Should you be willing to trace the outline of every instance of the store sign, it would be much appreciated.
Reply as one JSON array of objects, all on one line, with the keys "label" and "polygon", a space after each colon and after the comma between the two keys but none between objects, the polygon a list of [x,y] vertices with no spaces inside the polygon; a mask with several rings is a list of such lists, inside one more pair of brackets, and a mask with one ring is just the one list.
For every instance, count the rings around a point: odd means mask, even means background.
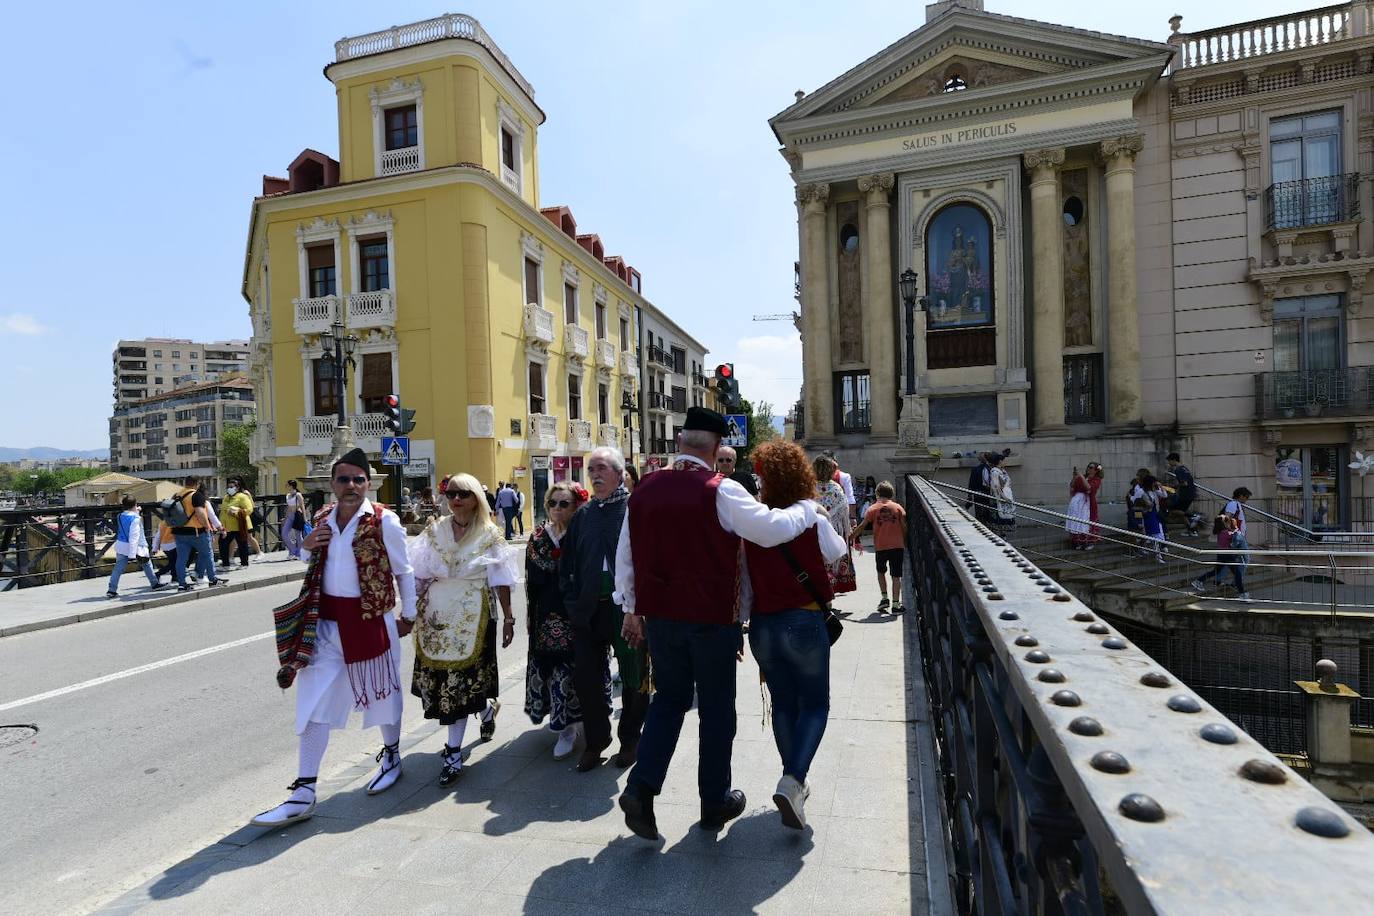
[{"label": "store sign", "polygon": [[548,470],[550,462],[548,456],[532,456],[532,466],[534,470]]},{"label": "store sign", "polygon": [[527,473],[527,467],[523,466],[517,466],[512,468],[512,476],[517,479],[524,478]]}]

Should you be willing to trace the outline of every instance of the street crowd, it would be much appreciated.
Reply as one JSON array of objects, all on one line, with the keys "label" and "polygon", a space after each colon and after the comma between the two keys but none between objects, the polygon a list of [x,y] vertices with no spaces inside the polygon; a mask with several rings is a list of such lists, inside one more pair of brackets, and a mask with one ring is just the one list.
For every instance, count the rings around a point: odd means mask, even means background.
[{"label": "street crowd", "polygon": [[[685,716],[695,704],[700,722],[698,777],[701,828],[717,832],[746,809],[745,795],[733,785],[731,764],[736,725],[736,669],[749,647],[768,690],[780,774],[773,796],[783,826],[804,830],[811,767],[829,720],[829,651],[844,629],[830,602],[856,587],[854,554],[870,529],[883,598],[877,612],[900,613],[906,518],[887,481],[859,489],[829,454],[810,461],[798,445],[774,439],[749,454],[752,470],[738,469],[735,450],[721,447],[727,421],[713,410],[690,408],[672,465],[638,480],[615,448],[596,448],[586,462],[589,487],[558,481],[544,495],[546,520],[531,531],[522,559],[506,545],[521,507],[517,490],[500,485],[493,495],[467,472],[449,475],[436,494],[418,494],[424,529],[410,540],[398,514],[367,499],[371,473],[366,454],[356,449],[336,459],[330,473],[335,501],[309,518],[307,577],[297,598],[275,610],[279,686],[295,688],[299,765],[285,801],[253,818],[254,825],[281,826],[310,818],[316,806],[316,782],[332,729],[344,728],[355,711],[382,735],[368,794],[384,793],[402,777],[400,639],[412,637],[416,656],[409,692],[446,731],[438,783],[447,787],[462,777],[467,725],[476,716],[482,740],[494,737],[499,709],[498,651],[516,639],[511,592],[524,579],[528,652],[524,713],[551,732],[551,755],[585,773],[610,762],[630,772],[619,802],[628,829],[647,840],[659,838],[653,801],[662,790]],[[619,719],[612,736],[613,658],[621,687]]]}]

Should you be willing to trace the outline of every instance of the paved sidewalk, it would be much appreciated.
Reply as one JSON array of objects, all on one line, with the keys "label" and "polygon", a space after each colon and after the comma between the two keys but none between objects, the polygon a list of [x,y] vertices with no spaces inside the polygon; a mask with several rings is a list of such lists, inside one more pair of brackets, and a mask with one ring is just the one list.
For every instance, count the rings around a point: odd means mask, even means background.
[{"label": "paved sidewalk", "polygon": [[121,577],[119,598],[105,598],[108,576],[0,592],[0,638],[17,634],[191,601],[210,595],[243,590],[304,578],[305,563],[292,559],[283,551],[264,554],[244,569],[235,562],[232,567],[219,567],[229,584],[211,590],[203,581],[191,592],[178,592],[174,584],[157,592],[151,591],[141,570],[131,567]]},{"label": "paved sidewalk", "polygon": [[[521,622],[515,645],[500,654],[503,708],[494,741],[481,745],[470,726],[467,764],[455,788],[436,787],[444,730],[427,721],[403,735],[404,779],[379,798],[364,793],[372,761],[331,771],[328,757],[314,820],[282,830],[245,827],[183,859],[98,912],[260,913],[285,906],[302,913],[450,913],[478,903],[483,913],[755,913],[879,914],[949,912],[942,829],[918,657],[910,618],[876,614],[877,592],[870,552],[859,557],[860,591],[836,603],[849,617],[831,660],[831,721],[812,771],[807,831],[782,828],[770,795],[781,771],[770,730],[764,727],[757,666],[750,656],[738,668],[738,735],[734,748],[734,783],[748,794],[747,812],[717,836],[699,830],[696,779],[697,728],[690,713],[657,812],[664,843],[652,846],[628,833],[616,802],[627,775],[609,763],[588,775],[550,757],[555,735],[523,716],[525,631]],[[294,767],[294,757],[281,761],[284,775]]]}]

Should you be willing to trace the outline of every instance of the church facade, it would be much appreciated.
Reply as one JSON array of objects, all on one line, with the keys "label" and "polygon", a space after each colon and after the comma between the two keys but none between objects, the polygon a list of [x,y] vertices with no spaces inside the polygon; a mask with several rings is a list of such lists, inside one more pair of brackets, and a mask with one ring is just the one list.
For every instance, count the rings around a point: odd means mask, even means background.
[{"label": "church facade", "polygon": [[1107,493],[1122,489],[1137,467],[1162,468],[1165,453],[1178,449],[1203,483],[1221,490],[1244,484],[1260,495],[1326,500],[1331,520],[1352,512],[1346,464],[1354,450],[1374,445],[1374,322],[1360,310],[1364,279],[1374,263],[1369,175],[1374,171],[1373,39],[1368,2],[1190,34],[1175,16],[1165,42],[1121,37],[987,12],[979,0],[932,3],[923,26],[792,105],[770,120],[796,183],[800,250],[799,290],[805,383],[797,414],[808,449],[834,449],[848,471],[880,478],[915,470],[962,482],[976,452],[1005,449],[1020,499],[1054,504],[1065,499],[1071,470],[1095,459],[1107,466]]}]

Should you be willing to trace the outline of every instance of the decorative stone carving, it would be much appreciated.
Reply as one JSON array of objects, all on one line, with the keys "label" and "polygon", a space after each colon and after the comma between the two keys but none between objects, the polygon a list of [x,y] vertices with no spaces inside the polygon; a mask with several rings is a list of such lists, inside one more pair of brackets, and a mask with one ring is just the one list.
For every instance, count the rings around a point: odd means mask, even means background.
[{"label": "decorative stone carving", "polygon": [[1065,160],[1065,149],[1061,147],[1029,151],[1022,156],[1025,167],[1028,171],[1035,172],[1044,170],[1055,171]]},{"label": "decorative stone carving", "polygon": [[605,304],[608,300],[608,289],[598,282],[594,282],[593,289],[595,302]]},{"label": "decorative stone carving", "polygon": [[1349,289],[1347,296],[1347,313],[1352,317],[1359,315],[1363,304],[1364,287],[1370,271],[1360,272],[1353,271],[1348,275]]},{"label": "decorative stone carving", "polygon": [[898,447],[904,449],[923,448],[927,447],[927,423],[925,398],[919,395],[910,394],[903,396],[903,405],[898,424]]},{"label": "decorative stone carving", "polygon": [[944,95],[957,80],[963,85],[959,88],[980,88],[1044,76],[1044,72],[961,56],[956,56],[935,67],[922,73],[885,95],[879,97],[869,104],[882,104],[905,100],[912,100]]},{"label": "decorative stone carving", "polygon": [[576,286],[580,286],[581,273],[574,263],[565,259],[562,263],[562,272],[564,283]]},{"label": "decorative stone carving", "polygon": [[467,410],[467,420],[468,434],[470,438],[494,438],[495,432],[494,405],[468,405]]},{"label": "decorative stone carving", "polygon": [[1109,162],[1120,157],[1132,159],[1143,149],[1144,141],[1143,135],[1135,134],[1106,140],[1102,142],[1100,146],[1103,157]]},{"label": "decorative stone carving", "polygon": [[830,188],[828,183],[816,183],[798,186],[797,191],[797,202],[805,209],[816,209],[823,210],[828,201]]},{"label": "decorative stone carving", "polygon": [[525,256],[542,263],[544,256],[544,247],[541,241],[531,233],[523,231],[521,233],[522,246]]},{"label": "decorative stone carving", "polygon": [[866,202],[869,207],[888,204],[888,197],[895,183],[895,175],[889,172],[860,177],[857,182],[859,191],[866,195]]},{"label": "decorative stone carving", "polygon": [[325,220],[317,215],[311,222],[299,224],[296,231],[297,239],[303,242],[319,241],[336,237],[339,233],[340,227],[337,219]]}]

